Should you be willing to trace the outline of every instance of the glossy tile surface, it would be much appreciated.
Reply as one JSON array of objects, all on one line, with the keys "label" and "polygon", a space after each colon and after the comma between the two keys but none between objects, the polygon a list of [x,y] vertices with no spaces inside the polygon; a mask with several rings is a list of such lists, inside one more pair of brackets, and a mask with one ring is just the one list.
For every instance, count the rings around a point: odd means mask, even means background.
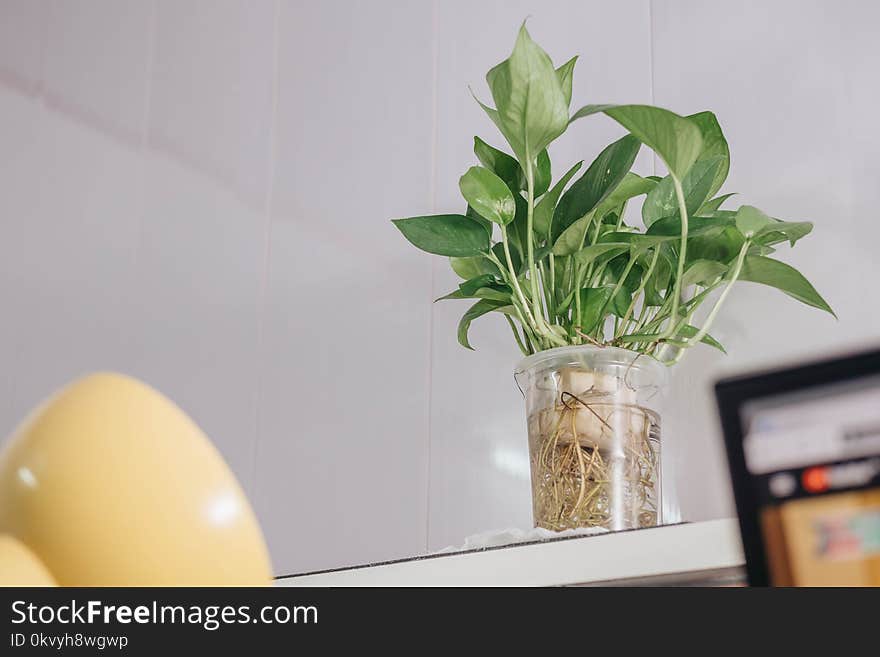
[{"label": "glossy tile surface", "polygon": [[874,29],[880,19],[880,8],[868,2],[745,2],[738,11],[723,12],[713,3],[674,1],[653,3],[655,102],[685,114],[711,108],[721,121],[731,146],[732,166],[726,189],[743,193],[731,202],[752,203],[783,219],[815,221],[815,231],[791,252],[782,244],[777,257],[800,268],[837,312],[839,321],[763,286],[745,283],[734,289],[713,331],[731,355],[690,354],[676,371],[664,434],[676,443],[679,491],[685,518],[699,520],[733,513],[720,434],[714,412],[711,384],[721,373],[758,368],[875,343],[880,335],[874,281],[878,281],[878,261],[870,246],[880,238],[880,225],[873,218],[880,196],[876,182],[880,168],[880,136],[864,127],[872,123],[880,91],[875,81],[880,52]]},{"label": "glossy tile surface", "polygon": [[260,413],[257,453],[257,508],[266,525],[276,567],[284,571],[322,568],[333,564],[363,562],[422,552],[425,548],[427,414],[429,395],[430,261],[404,241],[388,219],[430,210],[432,86],[432,19],[430,2],[332,2],[283,5],[280,20],[280,53],[277,148],[261,362]]},{"label": "glossy tile surface", "polygon": [[43,85],[46,98],[53,105],[95,128],[111,132],[115,136],[137,143],[143,136],[149,94],[148,85],[153,27],[154,4],[152,0],[79,0],[75,2],[50,2],[47,14],[46,45],[43,57]]},{"label": "glossy tile surface", "polygon": [[273,0],[158,0],[149,125],[151,145],[216,179],[258,209],[264,209],[268,190],[273,118],[273,88],[275,73],[275,35],[277,3]]}]

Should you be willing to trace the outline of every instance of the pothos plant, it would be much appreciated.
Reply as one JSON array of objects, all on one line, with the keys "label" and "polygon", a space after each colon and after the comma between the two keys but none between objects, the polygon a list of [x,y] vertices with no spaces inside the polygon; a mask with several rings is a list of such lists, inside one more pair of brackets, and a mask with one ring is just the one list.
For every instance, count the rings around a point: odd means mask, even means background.
[{"label": "pothos plant", "polygon": [[[486,77],[496,108],[478,102],[506,140],[512,155],[474,137],[474,152],[481,165],[470,167],[460,179],[460,190],[468,206],[464,213],[394,219],[395,225],[412,244],[429,253],[446,256],[463,283],[441,299],[476,299],[459,322],[458,341],[467,348],[470,322],[493,311],[504,315],[524,355],[559,346],[588,344],[621,346],[672,363],[681,358],[687,348],[701,342],[724,349],[708,332],[737,280],[770,285],[800,301],[833,314],[832,309],[800,272],[771,256],[781,242],[795,243],[811,231],[812,223],[780,221],[747,204],[733,210],[721,207],[733,194],[718,195],[730,167],[728,145],[715,115],[707,111],[685,117],[655,106],[594,104],[570,111],[575,56],[556,69],[548,55],[531,38],[523,24],[511,56],[490,70]],[[619,123],[629,133],[606,147],[582,173],[583,162],[576,163],[554,182],[547,147],[562,135],[573,121],[602,114]],[[630,170],[642,145],[652,149],[665,165],[668,175],[643,177]],[[625,210],[640,198],[642,226],[627,224]],[[711,300],[710,308],[697,322],[698,309]]]}]

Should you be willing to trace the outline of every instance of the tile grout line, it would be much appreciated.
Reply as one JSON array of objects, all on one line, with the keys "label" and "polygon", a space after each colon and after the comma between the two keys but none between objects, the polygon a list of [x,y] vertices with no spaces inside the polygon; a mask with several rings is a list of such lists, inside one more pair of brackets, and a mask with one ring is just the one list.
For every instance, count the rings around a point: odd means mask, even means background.
[{"label": "tile grout line", "polygon": [[[429,192],[429,203],[432,212],[436,212],[437,198],[438,105],[439,101],[438,78],[439,43],[439,0],[433,0],[431,16],[432,42],[431,60],[432,70],[432,91],[430,153],[431,158]],[[433,409],[433,370],[434,354],[433,350],[434,336],[435,307],[429,298],[428,353],[427,382],[427,421],[425,467],[425,512],[424,529],[425,551],[430,550],[431,474],[432,431]],[[433,297],[435,282],[435,263],[431,259],[429,282],[430,287],[429,296]]]},{"label": "tile grout line", "polygon": [[259,479],[257,475],[261,429],[260,414],[263,398],[264,373],[263,373],[268,286],[273,222],[273,201],[276,173],[277,147],[276,141],[278,122],[280,55],[280,36],[281,2],[276,0],[274,10],[272,69],[272,94],[269,139],[268,179],[264,201],[264,230],[265,238],[262,268],[258,290],[256,351],[257,365],[254,395],[254,434],[251,455],[250,482],[252,490],[252,505],[256,505],[259,489]]},{"label": "tile grout line", "polygon": [[[654,34],[654,12],[653,8],[654,0],[647,0],[649,36],[649,73],[650,89],[651,105],[656,105],[655,92],[655,66],[654,57],[655,53]],[[652,153],[652,171],[653,175],[657,175],[657,157],[656,153]]]}]

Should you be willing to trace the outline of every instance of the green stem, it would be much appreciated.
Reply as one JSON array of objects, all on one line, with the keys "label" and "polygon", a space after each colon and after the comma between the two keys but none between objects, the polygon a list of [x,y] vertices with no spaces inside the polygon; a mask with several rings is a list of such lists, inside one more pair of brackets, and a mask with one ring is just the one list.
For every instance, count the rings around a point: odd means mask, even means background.
[{"label": "green stem", "polygon": [[520,336],[517,328],[515,323],[508,314],[503,314],[508,323],[513,333],[518,346],[523,354],[527,356],[533,353],[529,351],[524,344]]},{"label": "green stem", "polygon": [[618,280],[608,300],[603,306],[599,314],[600,320],[600,326],[602,326],[603,336],[604,339],[604,328],[603,319],[609,305],[613,303],[615,296],[618,294],[631,270],[635,263],[636,259],[631,251],[627,265]]},{"label": "green stem", "polygon": [[[655,249],[654,255],[647,271],[642,279],[638,289],[635,292],[627,310],[620,324],[622,329],[625,327],[634,310],[637,300],[644,289],[648,280],[653,272],[657,262],[659,254],[659,247]],[[615,331],[615,339],[624,333],[619,334]]]},{"label": "green stem", "polygon": [[[503,249],[507,263],[510,279],[510,283],[514,289],[526,313],[526,317],[531,324],[535,326],[535,320],[530,313],[528,303],[519,283],[513,263],[509,247],[509,242],[507,234],[506,226],[502,225],[501,229]],[[493,253],[491,257],[497,261]]]},{"label": "green stem", "polygon": [[683,276],[686,256],[688,229],[689,220],[685,200],[681,183],[675,175],[671,174],[678,203],[681,227],[681,238],[676,276],[673,287],[672,307],[670,313],[671,319],[663,333],[663,338],[669,338],[673,333],[677,319],[678,308],[680,301],[680,292],[681,280]]},{"label": "green stem", "polygon": [[531,280],[533,311],[535,316],[535,320],[539,322],[536,326],[543,334],[545,327],[544,317],[541,308],[538,289],[537,270],[534,258],[534,239],[533,226],[534,204],[534,174],[532,161],[529,157],[526,163],[527,195],[527,226],[526,231],[527,255],[529,274]]},{"label": "green stem", "polygon": [[746,253],[750,245],[750,240],[746,240],[741,249],[734,267],[723,290],[716,301],[712,309],[704,322],[702,327],[692,338],[687,341],[687,346],[691,346],[700,342],[707,334],[717,316],[719,311],[731,289],[741,273]]}]

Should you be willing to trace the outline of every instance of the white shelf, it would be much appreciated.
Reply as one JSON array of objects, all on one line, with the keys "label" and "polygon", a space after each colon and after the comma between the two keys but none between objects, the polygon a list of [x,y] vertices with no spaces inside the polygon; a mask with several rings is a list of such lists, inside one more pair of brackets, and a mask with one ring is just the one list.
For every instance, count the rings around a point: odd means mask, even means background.
[{"label": "white shelf", "polygon": [[280,586],[538,586],[643,583],[687,583],[736,580],[740,578],[744,562],[737,520],[724,519],[638,530],[570,538],[563,538],[460,553],[436,555],[373,565],[278,578],[275,583]]}]

